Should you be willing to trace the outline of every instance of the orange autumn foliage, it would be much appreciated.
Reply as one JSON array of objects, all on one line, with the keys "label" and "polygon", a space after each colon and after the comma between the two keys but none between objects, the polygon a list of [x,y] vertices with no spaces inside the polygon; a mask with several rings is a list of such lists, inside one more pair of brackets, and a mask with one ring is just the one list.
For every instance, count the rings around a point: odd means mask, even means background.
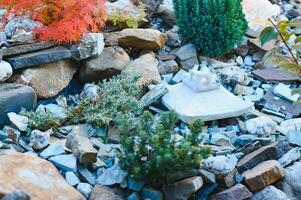
[{"label": "orange autumn foliage", "polygon": [[31,19],[42,22],[43,26],[34,30],[38,39],[55,41],[59,43],[67,43],[78,42],[85,33],[90,32],[99,32],[105,25],[105,5],[104,7],[105,0],[1,0],[0,6],[5,6],[8,12],[6,16],[10,16],[12,14],[15,16],[20,16],[25,15],[30,16]]}]

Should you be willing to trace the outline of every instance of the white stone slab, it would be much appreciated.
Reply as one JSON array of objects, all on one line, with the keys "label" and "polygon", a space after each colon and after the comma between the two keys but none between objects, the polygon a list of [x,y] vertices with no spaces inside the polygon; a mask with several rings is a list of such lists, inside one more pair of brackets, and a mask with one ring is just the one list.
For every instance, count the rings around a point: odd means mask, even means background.
[{"label": "white stone slab", "polygon": [[253,103],[251,102],[245,101],[237,97],[228,91],[222,86],[215,90],[198,93],[196,93],[188,87],[181,83],[174,85],[168,87],[169,91],[162,99],[163,104],[170,110],[173,110],[177,112],[181,120],[187,123],[188,122],[193,120],[200,119],[204,121],[208,121],[227,118],[239,116],[247,111],[253,107]]}]

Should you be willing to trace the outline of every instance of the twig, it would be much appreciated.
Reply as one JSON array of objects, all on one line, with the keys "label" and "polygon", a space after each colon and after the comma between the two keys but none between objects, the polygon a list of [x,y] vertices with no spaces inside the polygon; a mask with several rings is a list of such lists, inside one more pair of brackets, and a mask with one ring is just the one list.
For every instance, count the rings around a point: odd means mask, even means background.
[{"label": "twig", "polygon": [[298,61],[291,49],[285,40],[284,37],[281,32],[275,24],[269,17],[268,19],[276,30],[280,36],[285,45],[290,53],[294,62],[298,65],[299,65]]}]

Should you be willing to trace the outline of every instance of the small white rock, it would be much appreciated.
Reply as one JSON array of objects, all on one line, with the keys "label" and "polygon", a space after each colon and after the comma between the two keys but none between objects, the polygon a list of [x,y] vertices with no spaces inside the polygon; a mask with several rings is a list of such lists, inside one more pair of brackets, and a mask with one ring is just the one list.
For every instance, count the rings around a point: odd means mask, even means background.
[{"label": "small white rock", "polygon": [[88,199],[92,190],[92,186],[90,184],[86,183],[79,183],[77,186],[77,190],[82,194]]},{"label": "small white rock", "polygon": [[255,118],[249,120],[245,122],[247,132],[250,134],[262,136],[268,136],[275,133],[277,128],[277,123],[275,122],[270,118],[266,116],[263,116]]},{"label": "small white rock", "polygon": [[12,124],[16,126],[20,131],[27,131],[28,125],[28,121],[29,121],[28,117],[16,114],[17,113],[10,112],[12,113],[8,113],[7,115],[9,118]]},{"label": "small white rock", "polygon": [[50,138],[51,132],[52,134],[52,129],[49,130],[45,132],[39,131],[40,130],[35,130],[31,132],[30,140],[30,144],[35,150],[39,150],[44,148],[48,146],[49,144]]},{"label": "small white rock", "polygon": [[0,83],[5,82],[6,80],[10,78],[13,72],[13,70],[11,66],[8,62],[2,61],[0,61]]}]

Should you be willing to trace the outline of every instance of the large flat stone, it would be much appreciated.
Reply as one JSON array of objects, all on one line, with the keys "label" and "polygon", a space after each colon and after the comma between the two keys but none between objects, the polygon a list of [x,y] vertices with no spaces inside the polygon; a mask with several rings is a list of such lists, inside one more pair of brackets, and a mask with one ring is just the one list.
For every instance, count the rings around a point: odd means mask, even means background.
[{"label": "large flat stone", "polygon": [[244,176],[246,185],[250,190],[254,192],[258,191],[271,184],[282,178],[284,175],[284,170],[276,160],[269,160],[264,162],[263,162],[251,169],[242,173],[242,176]]},{"label": "large flat stone", "polygon": [[40,42],[28,44],[21,45],[9,47],[10,48],[4,48],[1,50],[4,58],[9,57],[16,56],[22,54],[29,53],[44,49],[45,49],[56,46],[54,42],[43,41],[41,42]]},{"label": "large flat stone", "polygon": [[31,87],[23,85],[17,84],[0,84],[0,128],[3,124],[4,125],[9,123],[9,119],[6,114],[10,112],[19,113],[21,109],[22,108],[26,108],[24,109],[30,110],[34,109],[37,100],[37,96],[35,92]]},{"label": "large flat stone", "polygon": [[290,74],[287,72],[286,71],[273,68],[269,68],[265,69],[259,69],[252,71],[253,75],[260,79],[265,81],[274,83],[275,82],[287,82],[300,81],[300,79],[298,76]]},{"label": "large flat stone", "polygon": [[13,153],[0,157],[0,197],[7,194],[12,192],[17,189],[19,189],[27,193],[31,198],[31,200],[47,200],[51,199],[78,200],[84,200],[84,197],[80,193],[67,183],[56,168],[49,162],[45,160],[27,154]]},{"label": "large flat stone", "polygon": [[25,68],[31,66],[39,65],[52,62],[63,60],[71,58],[71,52],[67,49],[63,47],[54,47],[54,48],[42,50],[42,51],[35,52],[21,55],[13,57],[7,58],[8,62],[12,65],[13,69],[18,69]]},{"label": "large flat stone", "polygon": [[186,86],[182,83],[181,83],[168,87],[169,91],[162,99],[163,104],[170,110],[176,111],[182,121],[187,122],[198,119],[205,121],[215,120],[239,116],[252,108],[253,104],[250,102],[245,101],[235,96],[224,88],[220,87],[219,89],[210,91],[197,93],[192,90]]}]

